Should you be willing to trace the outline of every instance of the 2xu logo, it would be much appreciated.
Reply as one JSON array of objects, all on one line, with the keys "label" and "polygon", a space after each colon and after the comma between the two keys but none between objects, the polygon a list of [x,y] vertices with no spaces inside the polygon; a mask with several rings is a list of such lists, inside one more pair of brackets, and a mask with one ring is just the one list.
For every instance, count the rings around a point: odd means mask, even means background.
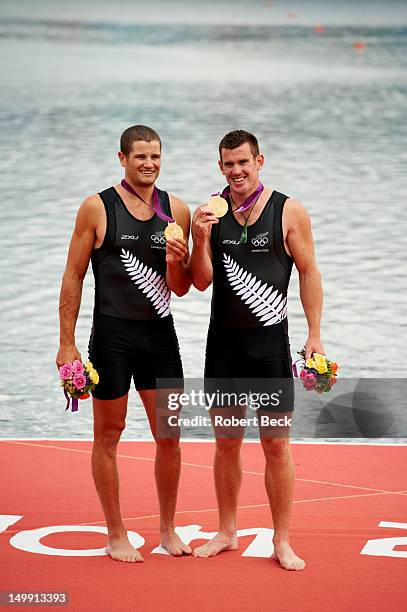
[{"label": "2xu logo", "polygon": [[[11,537],[10,544],[17,549],[36,554],[43,554],[53,556],[101,556],[106,554],[104,548],[80,550],[76,549],[71,550],[53,548],[41,543],[41,539],[51,534],[66,532],[94,532],[107,534],[107,527],[72,525],[59,525],[21,531]],[[245,557],[269,558],[273,551],[272,539],[274,530],[266,528],[250,528],[238,530],[237,535],[241,537],[251,535],[255,537],[242,554]],[[396,546],[407,546],[407,537],[396,537],[369,540],[365,545],[360,554],[375,556],[407,558],[407,550],[394,550]],[[207,532],[201,531],[201,526],[195,524],[176,528],[177,533],[186,544],[190,544],[194,540],[202,539],[209,540],[214,536],[216,532]],[[23,516],[15,515],[0,515],[0,533],[5,531],[20,520]],[[128,531],[129,541],[137,548],[141,547],[145,542],[144,538],[136,532]],[[407,523],[401,523],[381,521],[378,527],[383,527],[407,530]],[[152,550],[150,554],[169,554],[166,550],[159,546]]]}]

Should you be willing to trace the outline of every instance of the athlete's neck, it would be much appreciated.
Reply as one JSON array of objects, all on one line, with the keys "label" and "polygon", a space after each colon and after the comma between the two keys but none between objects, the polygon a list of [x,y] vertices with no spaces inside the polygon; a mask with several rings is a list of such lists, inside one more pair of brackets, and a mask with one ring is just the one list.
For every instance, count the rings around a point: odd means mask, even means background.
[{"label": "athlete's neck", "polygon": [[233,200],[238,207],[242,205],[252,193],[254,193],[259,186],[260,181],[258,179],[256,183],[252,188],[244,192],[239,191],[236,193],[233,188],[235,186],[231,185],[230,186],[230,193]]},{"label": "athlete's neck", "polygon": [[[125,176],[125,181],[139,194],[144,201],[148,203],[152,202],[153,193],[155,184],[149,185],[143,185],[133,182],[126,177]],[[133,194],[128,194],[131,195]]]}]

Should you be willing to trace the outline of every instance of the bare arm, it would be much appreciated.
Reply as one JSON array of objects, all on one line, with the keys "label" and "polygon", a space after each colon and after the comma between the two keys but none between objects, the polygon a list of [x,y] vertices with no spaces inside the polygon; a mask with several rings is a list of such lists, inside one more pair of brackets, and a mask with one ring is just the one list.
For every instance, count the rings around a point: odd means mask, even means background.
[{"label": "bare arm", "polygon": [[213,276],[212,255],[210,240],[212,224],[213,225],[219,222],[212,212],[206,205],[197,209],[195,212],[192,223],[193,248],[189,264],[189,274],[194,285],[198,290],[203,291],[212,283]]},{"label": "bare arm", "polygon": [[101,210],[98,196],[92,196],[84,201],[79,209],[74,230],[69,248],[66,266],[62,281],[59,306],[60,330],[60,346],[56,360],[58,368],[64,363],[69,362],[81,358],[75,343],[75,328],[81,301],[83,282],[89,263],[96,238],[96,229]]},{"label": "bare arm", "polygon": [[315,258],[314,247],[310,218],[305,208],[297,200],[289,199],[285,205],[283,222],[287,228],[286,242],[299,273],[300,291],[300,297],[308,324],[308,338],[305,345],[307,359],[314,352],[325,354],[320,337],[320,327],[322,310],[323,296],[321,277]]},{"label": "bare arm", "polygon": [[191,283],[188,273],[188,262],[189,258],[188,245],[190,226],[190,214],[188,206],[178,198],[170,194],[171,209],[176,222],[182,227],[184,234],[184,238],[180,240],[174,239],[168,240],[166,244],[166,261],[167,265],[166,276],[166,281],[168,286],[176,295],[181,296],[185,295],[189,290]]}]

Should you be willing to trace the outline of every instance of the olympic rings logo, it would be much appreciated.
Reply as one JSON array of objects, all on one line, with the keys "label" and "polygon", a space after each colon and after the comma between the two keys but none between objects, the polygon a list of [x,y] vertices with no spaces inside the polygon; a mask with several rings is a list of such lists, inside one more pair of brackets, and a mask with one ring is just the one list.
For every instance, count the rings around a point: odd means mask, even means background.
[{"label": "olympic rings logo", "polygon": [[162,244],[162,245],[166,243],[166,239],[163,233],[160,235],[154,234],[150,236],[152,240],[155,244]]},{"label": "olympic rings logo", "polygon": [[265,246],[268,242],[268,237],[257,238],[257,237],[252,239],[252,244],[257,247],[258,246]]}]

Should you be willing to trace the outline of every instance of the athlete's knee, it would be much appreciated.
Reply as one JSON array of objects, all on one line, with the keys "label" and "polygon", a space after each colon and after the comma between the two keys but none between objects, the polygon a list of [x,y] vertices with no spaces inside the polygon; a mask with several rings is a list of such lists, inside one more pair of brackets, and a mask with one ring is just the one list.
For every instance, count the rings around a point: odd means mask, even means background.
[{"label": "athlete's knee", "polygon": [[115,423],[104,424],[103,426],[98,426],[94,431],[94,439],[95,443],[103,446],[106,450],[110,450],[116,448],[119,442],[122,433],[125,428],[125,421],[119,421]]},{"label": "athlete's knee", "polygon": [[266,458],[272,458],[275,460],[284,460],[289,456],[290,452],[289,438],[281,436],[269,437],[265,436],[261,438],[261,442],[263,449]]}]

